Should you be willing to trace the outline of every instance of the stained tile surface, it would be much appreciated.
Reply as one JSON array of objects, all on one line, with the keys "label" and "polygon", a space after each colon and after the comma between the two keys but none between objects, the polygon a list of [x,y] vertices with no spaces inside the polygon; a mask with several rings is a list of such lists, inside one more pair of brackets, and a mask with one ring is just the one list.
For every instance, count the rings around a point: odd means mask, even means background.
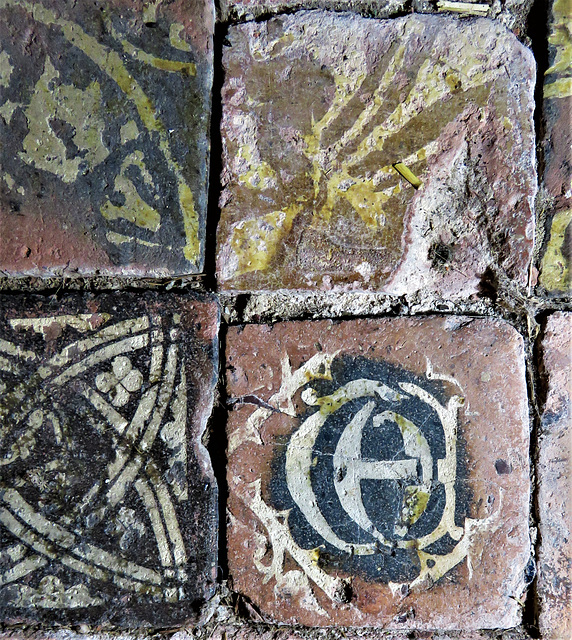
[{"label": "stained tile surface", "polygon": [[539,458],[537,465],[540,543],[538,573],[538,591],[540,598],[540,628],[546,640],[558,640],[572,636],[572,506],[570,500],[572,493],[572,480],[570,476],[572,465],[572,415],[571,406],[572,384],[572,313],[555,313],[547,320],[542,347],[544,380],[547,390],[540,431]]},{"label": "stained tile surface", "polygon": [[500,321],[453,317],[445,318],[300,322],[230,328],[227,346],[227,379],[231,407],[228,425],[228,477],[229,495],[228,561],[234,588],[251,600],[264,616],[282,622],[321,626],[351,625],[398,629],[457,629],[508,628],[519,624],[530,556],[528,525],[529,500],[528,421],[523,343],[516,331]]},{"label": "stained tile surface", "polygon": [[38,275],[83,273],[154,275],[197,273],[203,266],[212,67],[213,6],[209,0],[178,0],[168,3],[117,0],[65,3],[55,0],[7,0],[0,5],[0,223],[0,268],[4,273]]},{"label": "stained tile surface", "polygon": [[222,213],[218,236],[218,278],[224,289],[339,288],[378,290],[399,295],[421,291],[451,299],[478,295],[490,271],[502,271],[518,285],[526,286],[535,225],[531,208],[536,189],[532,116],[535,67],[532,56],[505,27],[485,19],[461,21],[442,16],[413,16],[384,22],[321,12],[302,12],[262,22],[231,26],[223,56],[226,78],[223,90],[223,174]]},{"label": "stained tile surface", "polygon": [[4,622],[29,621],[167,626],[184,622],[193,618],[193,603],[212,595],[216,570],[217,527],[216,484],[201,438],[211,409],[216,375],[218,308],[210,298],[119,294],[59,300],[17,297],[0,299],[0,422],[2,433],[0,456],[0,617]]}]

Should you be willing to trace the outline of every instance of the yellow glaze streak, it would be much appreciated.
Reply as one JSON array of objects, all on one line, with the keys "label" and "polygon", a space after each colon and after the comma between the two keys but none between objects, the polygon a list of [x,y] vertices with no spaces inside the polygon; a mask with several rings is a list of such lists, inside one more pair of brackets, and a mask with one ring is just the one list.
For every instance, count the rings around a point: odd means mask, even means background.
[{"label": "yellow glaze streak", "polygon": [[552,31],[549,37],[549,42],[556,47],[556,54],[554,64],[545,72],[546,74],[559,73],[570,73],[572,64],[572,0],[555,0],[553,7],[553,22]]},{"label": "yellow glaze streak", "polygon": [[125,39],[121,39],[122,46],[125,52],[133,58],[139,61],[159,69],[170,72],[180,72],[185,73],[190,76],[196,76],[196,65],[193,63],[170,60],[153,56],[136,47]]},{"label": "yellow glaze streak", "polygon": [[572,95],[572,78],[560,78],[553,82],[545,85],[543,93],[544,98],[564,98]]},{"label": "yellow glaze streak", "polygon": [[570,268],[569,262],[564,255],[565,249],[566,231],[568,226],[572,224],[572,209],[569,209],[556,214],[553,220],[548,245],[542,263],[540,282],[543,287],[550,291],[569,291],[572,287]]},{"label": "yellow glaze streak", "polygon": [[262,217],[240,223],[235,227],[231,241],[234,252],[238,257],[237,275],[268,268],[277,251],[284,236],[289,233],[294,219],[302,209],[302,205],[291,205],[284,210],[272,212]]},{"label": "yellow glaze streak", "polygon": [[332,215],[336,210],[340,198],[346,199],[366,224],[373,228],[382,227],[386,221],[382,205],[391,198],[382,191],[376,191],[372,179],[358,178],[351,178],[348,173],[341,172],[333,175],[327,183],[327,198],[325,203],[318,213],[319,217],[326,221],[330,220]]},{"label": "yellow glaze streak", "polygon": [[253,159],[253,155],[251,145],[243,145],[240,149],[238,154],[239,158],[244,158],[248,163],[249,169],[238,176],[239,182],[249,188],[261,190],[268,187],[268,182],[276,179],[276,173],[269,164],[263,161],[256,164]]},{"label": "yellow glaze streak", "polygon": [[405,525],[410,526],[414,524],[419,519],[426,509],[430,496],[429,492],[423,491],[419,486],[408,486],[405,488],[404,505]]},{"label": "yellow glaze streak", "polygon": [[181,34],[184,29],[184,25],[179,23],[173,23],[170,25],[169,38],[171,46],[179,50],[187,52],[191,52],[191,46],[185,40],[181,38]]},{"label": "yellow glaze streak", "polygon": [[545,71],[546,75],[556,74],[558,78],[544,86],[544,98],[564,98],[572,95],[572,49],[572,0],[555,0],[553,7],[553,16],[552,31],[549,37],[549,41],[556,49],[555,57],[553,65]]},{"label": "yellow glaze streak", "polygon": [[0,54],[0,87],[8,87],[10,83],[10,80],[13,68],[8,53],[3,50]]}]

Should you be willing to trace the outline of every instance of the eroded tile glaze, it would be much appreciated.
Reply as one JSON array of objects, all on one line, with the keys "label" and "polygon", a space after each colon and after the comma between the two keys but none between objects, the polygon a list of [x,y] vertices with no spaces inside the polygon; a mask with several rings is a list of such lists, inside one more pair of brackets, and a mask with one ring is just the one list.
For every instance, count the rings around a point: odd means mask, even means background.
[{"label": "eroded tile glaze", "polygon": [[549,317],[546,323],[542,344],[542,374],[545,391],[539,442],[539,455],[537,465],[540,545],[538,559],[538,591],[540,603],[539,625],[544,639],[553,640],[570,637],[572,630],[572,509],[570,501],[572,486],[570,471],[572,464],[572,419],[571,406],[572,384],[572,314],[560,312]]},{"label": "eroded tile glaze", "polygon": [[0,422],[2,433],[0,457],[0,612],[4,622],[94,623],[127,626],[150,625],[161,628],[193,619],[193,603],[212,595],[216,571],[217,530],[217,490],[207,453],[201,441],[211,409],[216,376],[218,309],[212,298],[118,294],[61,300],[19,297],[0,300]]},{"label": "eroded tile glaze", "polygon": [[530,578],[528,420],[523,341],[513,329],[499,321],[454,317],[444,318],[293,322],[229,329],[227,345],[227,383],[231,407],[228,424],[228,559],[233,585],[269,618],[287,624],[370,626],[393,629],[456,629],[509,628],[520,624],[521,601]]},{"label": "eroded tile glaze", "polygon": [[209,0],[178,0],[169,4],[104,0],[69,4],[51,0],[3,0],[0,4],[0,219],[3,232],[0,241],[0,267],[4,273],[38,275],[83,273],[163,275],[199,272],[203,265],[212,66],[213,5]]},{"label": "eroded tile glaze", "polygon": [[570,264],[572,257],[572,131],[572,43],[570,29],[570,3],[565,0],[553,0],[549,30],[549,55],[550,65],[545,74],[543,111],[545,135],[543,142],[544,160],[545,166],[541,180],[551,203],[546,212],[548,228],[540,270],[539,282],[544,291],[558,295],[572,293],[572,279],[570,273]]},{"label": "eroded tile glaze", "polygon": [[222,213],[218,237],[218,277],[224,289],[343,288],[372,289],[400,295],[420,291],[451,298],[475,295],[489,270],[502,272],[521,286],[527,283],[534,227],[531,207],[536,188],[532,121],[534,64],[531,54],[504,27],[482,18],[464,22],[445,17],[417,16],[382,22],[348,15],[306,12],[230,28],[223,59],[226,75],[223,96],[224,189],[221,197]]}]

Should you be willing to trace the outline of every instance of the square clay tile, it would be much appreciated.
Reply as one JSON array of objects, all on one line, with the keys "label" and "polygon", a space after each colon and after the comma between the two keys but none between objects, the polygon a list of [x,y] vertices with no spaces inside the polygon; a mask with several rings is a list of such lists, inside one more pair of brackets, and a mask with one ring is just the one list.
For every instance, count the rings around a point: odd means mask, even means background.
[{"label": "square clay tile", "polygon": [[538,591],[540,598],[540,628],[544,638],[548,640],[559,640],[572,637],[572,482],[570,475],[572,464],[572,416],[571,407],[572,385],[572,313],[556,313],[547,320],[542,345],[542,367],[545,389],[545,398],[542,415],[537,472],[539,487],[538,499],[540,544],[538,570]]},{"label": "square clay tile", "polygon": [[364,289],[400,295],[422,292],[452,299],[475,296],[490,286],[490,278],[510,278],[522,288],[527,284],[534,232],[533,203],[536,191],[533,123],[535,66],[532,54],[505,27],[484,18],[464,21],[442,16],[416,15],[383,22],[345,14],[304,12],[230,27],[222,58],[225,70],[222,129],[223,163],[217,270],[220,284],[226,290],[305,289]]},{"label": "square clay tile", "polygon": [[0,458],[0,618],[4,622],[82,623],[164,627],[191,620],[195,603],[212,595],[217,564],[217,489],[208,455],[201,442],[212,405],[216,379],[219,312],[216,302],[207,297],[114,294],[68,298],[12,297],[0,299],[0,424],[2,431]]},{"label": "square clay tile", "polygon": [[6,0],[0,4],[0,270],[11,275],[108,274],[162,276],[200,272],[203,268],[212,73],[212,38],[214,15],[212,0],[176,0],[167,3],[136,0],[96,0],[92,2],[62,2],[58,0]]},{"label": "square clay tile", "polygon": [[228,424],[228,558],[233,587],[270,619],[283,623],[323,626],[341,625],[430,630],[507,628],[519,625],[530,559],[529,518],[529,421],[522,337],[510,326],[500,321],[457,317],[344,321],[293,322],[230,328],[227,346],[227,381],[231,408]]}]

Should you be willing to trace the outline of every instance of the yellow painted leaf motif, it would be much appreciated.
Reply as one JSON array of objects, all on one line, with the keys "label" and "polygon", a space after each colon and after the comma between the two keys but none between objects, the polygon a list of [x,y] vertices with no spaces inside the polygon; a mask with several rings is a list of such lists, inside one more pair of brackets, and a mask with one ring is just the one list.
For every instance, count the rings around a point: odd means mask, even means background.
[{"label": "yellow painted leaf motif", "polygon": [[[483,84],[487,78],[466,76],[463,80],[450,69],[445,61],[434,61],[426,59],[420,67],[413,87],[405,100],[397,105],[385,120],[377,124],[376,120],[384,103],[384,95],[389,92],[396,72],[403,61],[405,47],[401,46],[394,55],[392,61],[375,90],[373,98],[363,109],[357,118],[329,148],[325,149],[322,140],[331,125],[341,117],[345,107],[360,96],[365,77],[360,78],[357,88],[348,93],[348,83],[342,78],[336,78],[337,95],[325,116],[312,127],[312,133],[305,138],[308,146],[304,153],[313,164],[314,189],[317,195],[325,191],[326,195],[325,201],[320,209],[315,210],[315,215],[327,222],[336,209],[340,200],[346,199],[367,225],[375,227],[383,225],[386,218],[383,205],[394,196],[400,193],[402,189],[395,189],[395,180],[387,180],[393,176],[392,166],[400,161],[408,167],[418,165],[437,150],[437,145],[431,142],[414,150],[406,159],[396,158],[396,162],[379,167],[368,175],[362,169],[374,153],[383,151],[386,142],[418,116],[420,103],[427,109],[446,97],[462,89],[466,91]],[[394,183],[384,189],[383,184]]]},{"label": "yellow painted leaf motif", "polygon": [[135,185],[127,175],[131,167],[138,169],[145,183],[150,187],[154,186],[152,178],[145,166],[142,152],[136,151],[125,158],[122,164],[120,173],[115,179],[114,187],[116,192],[120,193],[124,198],[124,204],[119,206],[112,204],[108,198],[101,208],[101,212],[104,218],[110,220],[121,218],[133,223],[137,226],[155,232],[159,229],[161,220],[159,212],[145,202],[139,194]]},{"label": "yellow painted leaf motif", "polygon": [[[59,83],[59,74],[48,57],[45,62],[44,71],[37,83],[31,100],[26,112],[29,132],[23,143],[24,151],[19,154],[24,162],[55,174],[65,182],[70,183],[76,181],[82,162],[91,168],[104,161],[109,153],[102,140],[104,124],[101,114],[101,91],[98,82],[92,82],[85,90],[69,85]],[[62,121],[73,128],[73,142],[82,153],[68,159],[66,146],[54,129],[56,120]]]}]

